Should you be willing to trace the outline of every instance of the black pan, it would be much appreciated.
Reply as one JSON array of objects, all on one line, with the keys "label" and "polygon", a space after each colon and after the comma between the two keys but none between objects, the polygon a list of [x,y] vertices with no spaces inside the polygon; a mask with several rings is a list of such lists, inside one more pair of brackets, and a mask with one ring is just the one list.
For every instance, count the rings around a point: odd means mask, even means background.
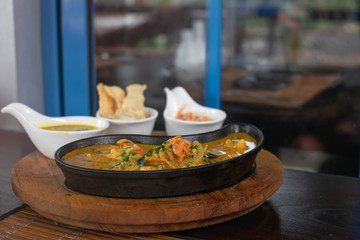
[{"label": "black pan", "polygon": [[255,159],[257,154],[261,149],[264,139],[263,133],[256,127],[250,124],[242,123],[231,123],[218,130],[206,133],[191,135],[185,135],[181,137],[192,142],[197,139],[200,142],[206,142],[222,138],[234,132],[244,132],[249,134],[254,137],[257,142],[257,146],[252,150],[238,157],[223,161],[206,165],[186,168],[166,170],[144,171],[120,171],[100,170],[77,167],[63,162],[61,159],[67,153],[76,149],[92,145],[101,144],[113,143],[120,139],[125,138],[137,143],[160,145],[172,136],[123,135],[108,135],[93,137],[76,141],[65,145],[56,151],[55,156],[56,163],[61,169],[65,177],[65,183],[68,188],[81,193],[109,197],[132,198],[153,198],[177,196],[212,191],[231,185],[240,181],[251,175],[255,168]]}]

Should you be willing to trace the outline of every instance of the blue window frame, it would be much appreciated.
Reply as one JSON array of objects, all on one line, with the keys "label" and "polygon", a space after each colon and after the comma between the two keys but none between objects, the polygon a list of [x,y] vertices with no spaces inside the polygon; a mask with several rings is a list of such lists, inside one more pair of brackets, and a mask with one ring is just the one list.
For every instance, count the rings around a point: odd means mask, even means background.
[{"label": "blue window frame", "polygon": [[[95,49],[94,36],[92,26],[94,11],[92,1],[82,0],[60,0],[54,1],[42,0],[43,56],[44,79],[45,113],[48,115],[58,116],[63,115],[94,115],[97,108],[95,56]],[[221,37],[221,0],[207,0],[208,15],[207,20],[207,50],[206,73],[204,94],[204,98],[205,105],[212,107],[220,108],[220,63],[221,59],[220,55]]]},{"label": "blue window frame", "polygon": [[205,78],[204,101],[205,105],[209,107],[220,108],[220,92],[221,84],[220,86],[221,64],[221,37],[222,1],[220,0],[208,0],[207,4],[206,45],[206,69]]},{"label": "blue window frame", "polygon": [[45,113],[50,116],[59,116],[63,115],[62,106],[62,99],[61,83],[60,70],[60,59],[58,25],[58,6],[57,1],[49,1],[43,0],[41,5],[42,23],[42,40],[43,68],[44,90],[45,109]]},{"label": "blue window frame", "polygon": [[61,25],[61,54],[63,89],[63,97],[64,115],[90,115],[91,111],[91,94],[92,84],[90,78],[90,64],[89,59],[90,55],[89,46],[90,39],[89,38],[88,5],[88,1],[84,0],[60,0],[60,11],[61,15],[60,19]]},{"label": "blue window frame", "polygon": [[91,1],[83,0],[66,0],[52,1],[42,0],[42,18],[43,64],[44,87],[45,105],[45,113],[52,116],[73,115],[93,115],[96,108],[96,104],[94,91],[96,82],[95,75],[93,72],[94,59],[92,55],[94,46],[92,35],[91,20],[93,11],[88,8],[92,6]]}]

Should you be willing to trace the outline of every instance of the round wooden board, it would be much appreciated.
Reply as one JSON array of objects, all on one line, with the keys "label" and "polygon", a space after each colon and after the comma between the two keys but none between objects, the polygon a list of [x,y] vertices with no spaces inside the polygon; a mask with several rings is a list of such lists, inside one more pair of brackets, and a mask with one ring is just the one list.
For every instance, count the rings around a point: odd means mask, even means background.
[{"label": "round wooden board", "polygon": [[261,150],[256,159],[257,169],[249,178],[229,187],[211,192],[177,197],[146,199],[128,199],[101,197],[82,194],[69,190],[64,184],[64,177],[54,160],[47,158],[37,151],[26,156],[17,163],[12,170],[12,182],[13,190],[17,197],[41,215],[48,218],[62,223],[84,228],[111,232],[144,233],[150,233],[176,231],[207,226],[233,219],[249,212],[263,204],[282,184],[283,168],[280,160],[273,154],[265,150]]}]

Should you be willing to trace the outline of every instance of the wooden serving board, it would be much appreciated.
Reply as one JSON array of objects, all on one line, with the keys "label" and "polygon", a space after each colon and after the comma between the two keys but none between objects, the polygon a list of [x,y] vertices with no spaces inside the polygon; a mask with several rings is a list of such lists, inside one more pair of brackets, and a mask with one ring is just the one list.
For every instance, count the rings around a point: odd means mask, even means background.
[{"label": "wooden serving board", "polygon": [[265,150],[261,150],[256,159],[257,168],[255,172],[245,180],[226,188],[211,192],[177,197],[149,199],[125,199],[94,196],[78,193],[68,189],[64,184],[64,177],[54,160],[47,158],[37,151],[26,156],[17,163],[12,170],[12,182],[13,190],[17,197],[41,215],[58,222],[84,228],[111,232],[136,233],[150,233],[176,231],[207,226],[233,219],[249,212],[263,204],[282,184],[283,168],[280,160],[273,154]]}]

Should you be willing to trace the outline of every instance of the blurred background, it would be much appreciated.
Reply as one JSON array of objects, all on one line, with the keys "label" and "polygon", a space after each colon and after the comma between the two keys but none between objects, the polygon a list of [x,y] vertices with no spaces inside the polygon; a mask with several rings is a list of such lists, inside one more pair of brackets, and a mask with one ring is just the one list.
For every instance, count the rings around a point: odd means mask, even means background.
[{"label": "blurred background", "polygon": [[[360,28],[360,0],[279,0],[275,1],[245,0],[223,0],[221,12],[221,50],[220,106],[228,115],[226,122],[247,122],[258,126],[264,133],[266,138],[264,147],[278,156],[288,168],[358,177],[360,154]],[[86,100],[92,116],[97,106],[97,96],[93,86],[100,82],[109,85],[117,85],[124,88],[131,83],[144,83],[148,87],[145,93],[146,105],[157,109],[160,114],[154,130],[164,130],[163,110],[165,106],[164,87],[183,86],[197,102],[204,104],[206,77],[206,57],[207,31],[213,26],[207,26],[210,0],[106,0],[83,1],[82,8],[87,12],[83,27],[77,25],[77,13],[64,14],[74,3],[65,0],[55,1],[56,24],[60,30],[54,33],[60,40],[61,52],[66,43],[64,26],[68,24],[79,32],[86,28],[86,44],[78,45],[88,54],[89,64],[87,75],[74,78],[84,78],[88,87],[83,89],[82,84],[67,87],[87,96]],[[17,96],[9,96],[9,89],[0,98],[1,107],[14,100],[20,100],[39,110],[51,115],[69,115],[63,107],[56,113],[45,104],[55,96],[45,97],[50,91],[48,80],[46,49],[44,14],[45,2],[38,0],[6,0],[0,3],[0,12],[10,8],[6,15],[2,15],[0,29],[8,33],[0,42],[0,50],[8,51],[7,57],[0,57],[0,70],[8,80],[0,80],[7,85],[12,78],[16,84],[10,88]],[[64,62],[69,56],[60,54],[60,66],[56,76],[60,78],[66,77],[67,66]],[[4,129],[17,123],[3,117],[0,121]],[[3,65],[11,60],[9,56],[14,58],[13,71]],[[66,83],[61,83],[60,95],[68,92]],[[22,130],[16,126],[11,127],[16,130]],[[69,55],[72,60],[78,56]],[[68,100],[60,97],[60,102]]]}]

